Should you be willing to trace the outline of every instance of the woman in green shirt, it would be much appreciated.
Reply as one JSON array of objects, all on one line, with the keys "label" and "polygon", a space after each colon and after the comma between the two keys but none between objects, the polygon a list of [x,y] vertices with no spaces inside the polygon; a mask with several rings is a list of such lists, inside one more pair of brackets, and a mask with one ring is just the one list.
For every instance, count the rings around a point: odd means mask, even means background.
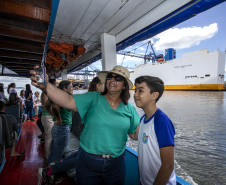
[{"label": "woman in green shirt", "polygon": [[[84,128],[80,138],[80,146],[77,163],[76,164],[76,184],[81,185],[118,184],[116,185],[124,184],[125,170],[125,152],[127,137],[128,134],[131,138],[138,134],[138,127],[140,118],[134,107],[127,102],[130,96],[129,91],[133,86],[132,82],[129,79],[129,71],[125,68],[121,66],[116,66],[110,71],[102,71],[98,73],[98,77],[105,83],[105,88],[103,93],[94,92],[90,92],[83,94],[79,94],[70,96],[56,88],[50,84],[43,85],[36,82],[35,76],[31,76],[32,84],[35,86],[43,90],[51,100],[61,106],[74,111],[79,112],[84,126]],[[31,75],[35,75],[35,71],[31,71]]]}]

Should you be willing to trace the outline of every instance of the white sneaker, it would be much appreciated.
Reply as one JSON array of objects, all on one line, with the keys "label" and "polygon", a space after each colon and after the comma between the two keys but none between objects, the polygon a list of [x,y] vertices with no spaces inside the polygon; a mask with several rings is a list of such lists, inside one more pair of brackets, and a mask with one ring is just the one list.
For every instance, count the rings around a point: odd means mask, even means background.
[{"label": "white sneaker", "polygon": [[38,171],[38,181],[37,185],[41,185],[42,181],[42,174],[43,168],[39,168]]},{"label": "white sneaker", "polygon": [[23,114],[23,118],[22,125],[27,119],[27,114]]},{"label": "white sneaker", "polygon": [[47,175],[48,168],[39,168],[38,173],[38,185],[44,185],[49,181],[49,177]]}]

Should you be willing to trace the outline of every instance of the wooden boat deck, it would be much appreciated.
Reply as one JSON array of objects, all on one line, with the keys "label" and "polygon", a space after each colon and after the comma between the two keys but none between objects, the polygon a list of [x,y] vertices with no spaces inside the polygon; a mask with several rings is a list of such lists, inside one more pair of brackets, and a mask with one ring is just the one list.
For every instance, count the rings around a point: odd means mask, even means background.
[{"label": "wooden boat deck", "polygon": [[[22,125],[22,129],[21,133],[20,138],[17,144],[16,149],[17,152],[21,153],[25,150],[25,154],[22,158],[18,159],[17,157],[10,157],[10,149],[6,149],[6,162],[4,167],[0,175],[0,184],[3,185],[7,184],[14,185],[33,185],[37,184],[38,173],[38,169],[42,167],[44,167],[45,162],[44,159],[45,150],[44,149],[44,143],[40,143],[40,139],[38,137],[41,133],[36,123],[36,121],[30,122],[31,121],[27,121]],[[69,182],[69,181],[67,177],[65,177],[63,181],[59,184],[69,185],[75,183]]]}]

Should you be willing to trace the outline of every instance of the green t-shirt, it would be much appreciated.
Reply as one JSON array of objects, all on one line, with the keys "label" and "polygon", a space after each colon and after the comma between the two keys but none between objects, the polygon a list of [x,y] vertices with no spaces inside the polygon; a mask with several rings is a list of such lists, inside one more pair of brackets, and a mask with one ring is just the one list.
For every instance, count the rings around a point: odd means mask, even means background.
[{"label": "green t-shirt", "polygon": [[[62,124],[69,125],[73,124],[72,123],[72,111],[65,108],[60,107],[60,115],[62,120]],[[56,121],[56,119],[57,118],[53,117],[53,121]]]},{"label": "green t-shirt", "polygon": [[80,140],[80,145],[85,152],[100,155],[109,155],[114,158],[118,157],[125,151],[127,138],[127,134],[131,134],[135,132],[137,127],[140,122],[140,118],[137,112],[134,107],[130,104],[124,105],[122,101],[115,111],[113,108],[112,108],[105,97],[98,92],[88,92],[84,94],[79,94],[73,95],[79,113],[81,117],[84,124],[84,128],[81,135]]}]

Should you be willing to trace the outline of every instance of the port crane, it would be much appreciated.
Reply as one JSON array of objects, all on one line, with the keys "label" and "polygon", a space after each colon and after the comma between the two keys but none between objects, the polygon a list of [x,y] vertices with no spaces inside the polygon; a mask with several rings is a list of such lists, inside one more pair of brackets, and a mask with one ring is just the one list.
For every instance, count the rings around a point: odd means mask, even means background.
[{"label": "port crane", "polygon": [[[139,54],[135,52],[137,48],[135,50],[131,51],[118,51],[117,54],[124,55],[123,59],[124,61],[125,56],[135,57],[144,59],[144,64],[148,64],[146,63],[152,61],[152,63],[154,63],[160,59],[163,59],[163,54],[156,54],[154,50],[153,45],[151,42],[152,41],[148,41],[147,49],[146,50],[145,54]],[[150,46],[152,50],[153,51],[148,54],[147,53],[149,46]],[[123,60],[122,63],[123,65]]]},{"label": "port crane", "polygon": [[99,69],[92,65],[90,65],[81,70],[69,73],[72,75],[75,75],[77,79],[81,79],[82,78],[86,83],[87,88],[88,86],[88,81],[89,77],[90,77],[94,78],[96,75],[96,73],[100,71]]}]

